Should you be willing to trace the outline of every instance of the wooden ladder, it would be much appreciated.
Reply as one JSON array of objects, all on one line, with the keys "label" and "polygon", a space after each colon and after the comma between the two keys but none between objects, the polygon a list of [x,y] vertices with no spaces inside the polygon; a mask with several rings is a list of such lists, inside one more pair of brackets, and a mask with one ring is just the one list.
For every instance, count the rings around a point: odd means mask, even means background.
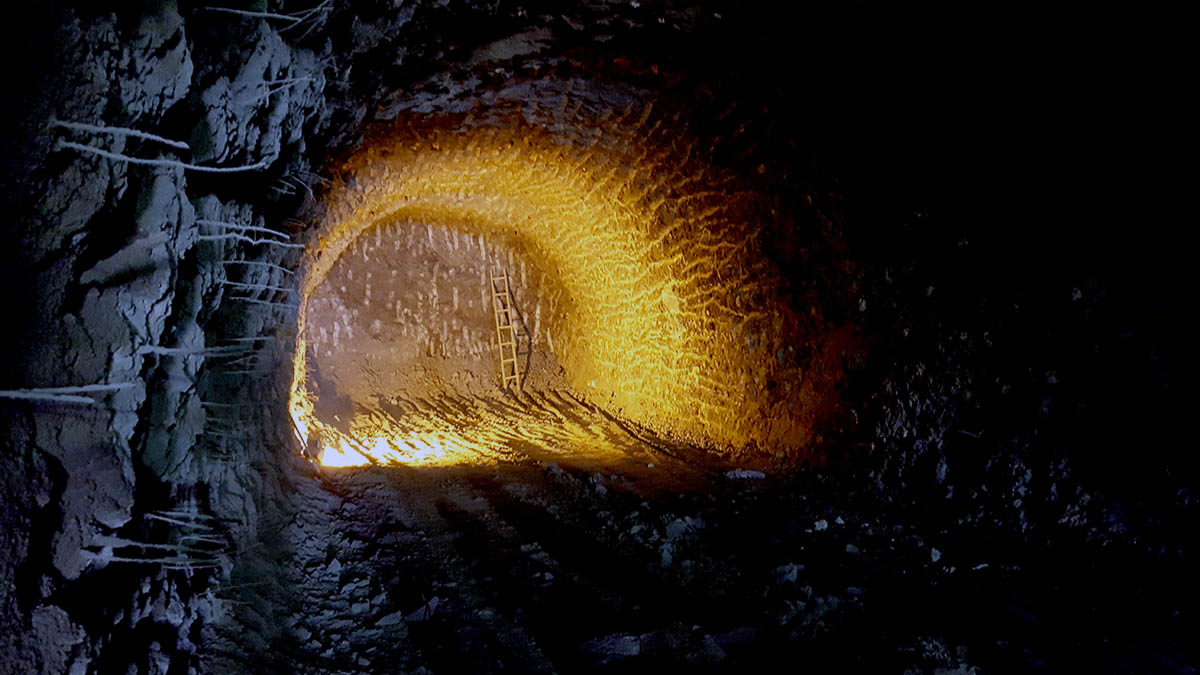
[{"label": "wooden ladder", "polygon": [[491,280],[493,305],[500,357],[500,366],[502,387],[506,388],[513,384],[515,392],[520,390],[521,376],[517,356],[517,338],[512,297],[507,270],[501,266],[498,273],[494,270],[491,275]]}]

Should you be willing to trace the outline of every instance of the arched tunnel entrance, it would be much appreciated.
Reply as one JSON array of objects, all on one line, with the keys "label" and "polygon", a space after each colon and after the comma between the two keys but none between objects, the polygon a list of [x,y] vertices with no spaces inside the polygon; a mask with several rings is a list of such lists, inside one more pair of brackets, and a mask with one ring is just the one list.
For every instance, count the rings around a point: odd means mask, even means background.
[{"label": "arched tunnel entrance", "polygon": [[[751,495],[771,473],[820,461],[818,436],[836,423],[845,363],[857,346],[854,323],[832,324],[815,302],[800,313],[787,292],[792,274],[768,248],[770,239],[795,224],[770,191],[738,170],[718,164],[690,129],[687,109],[616,81],[538,77],[467,112],[409,111],[403,98],[331,172],[296,279],[299,300],[288,404],[295,451],[313,460],[318,482],[301,485],[287,550],[302,636],[328,630],[310,617],[363,609],[384,623],[347,631],[302,646],[303,661],[325,664],[393,659],[459,671],[487,671],[504,664],[535,671],[620,666],[633,651],[692,666],[716,666],[742,637],[725,618],[739,594],[713,588],[694,595],[654,581],[661,572],[708,584],[689,551],[715,522],[680,501],[710,505]],[[504,275],[515,315],[519,385],[503,384],[494,279]],[[420,658],[389,640],[400,630],[423,647]],[[632,620],[647,627],[627,636],[617,628]],[[720,546],[741,547],[746,541],[735,535]]]},{"label": "arched tunnel entrance", "polygon": [[[587,90],[569,115],[562,107],[487,113],[505,124],[486,127],[461,118],[403,121],[383,130],[343,168],[345,185],[334,189],[305,280],[291,409],[302,443],[327,464],[462,462],[536,447],[542,456],[621,455],[630,444],[652,449],[670,446],[697,461],[712,456],[766,464],[774,452],[809,452],[814,430],[835,407],[842,355],[852,346],[853,326],[806,335],[781,292],[782,277],[761,246],[762,231],[773,227],[767,198],[733,174],[708,165],[678,121],[654,120],[653,106],[582,116]],[[498,397],[501,352],[493,301],[493,277],[506,274],[516,308],[518,367],[527,375],[509,398]],[[808,353],[840,355],[812,370],[795,356],[806,345]],[[552,133],[549,123],[565,116],[571,121]],[[586,420],[576,430],[563,423]]]}]

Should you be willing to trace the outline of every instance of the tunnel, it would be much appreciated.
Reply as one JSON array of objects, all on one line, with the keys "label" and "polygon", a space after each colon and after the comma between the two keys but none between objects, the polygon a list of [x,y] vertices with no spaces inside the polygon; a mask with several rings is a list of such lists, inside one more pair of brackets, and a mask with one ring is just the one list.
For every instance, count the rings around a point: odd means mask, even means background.
[{"label": "tunnel", "polygon": [[[524,97],[525,111],[497,114],[500,127],[471,128],[483,121],[451,119],[449,131],[435,126],[382,131],[386,144],[361,151],[345,169],[355,186],[333,190],[316,256],[301,286],[300,332],[291,408],[306,447],[312,441],[328,462],[379,462],[371,453],[432,462],[431,443],[454,455],[506,452],[504,438],[523,443],[562,428],[563,414],[594,418],[601,427],[615,417],[663,440],[716,451],[762,445],[799,451],[807,447],[838,375],[802,374],[795,357],[800,321],[779,298],[780,275],[758,245],[757,219],[769,209],[763,196],[695,160],[695,141],[651,118],[653,111],[602,109],[604,90],[580,95],[584,100],[565,112],[557,82],[534,82],[528,90],[548,89],[546,103]],[[511,401],[484,402],[498,381],[513,399],[531,404],[532,418],[512,409]],[[820,352],[846,348],[851,338],[820,336],[811,341]],[[601,455],[605,440],[561,450]],[[573,121],[560,133],[537,133],[563,116]],[[590,119],[580,111],[588,102],[609,119]]]},{"label": "tunnel", "polygon": [[[1178,44],[1129,17],[1030,15],[975,17],[912,9],[757,6],[695,0],[532,2],[437,0],[150,0],[104,4],[41,3],[5,27],[11,67],[2,163],[7,239],[0,265],[8,299],[0,409],[6,439],[0,481],[0,673],[912,672],[1196,672],[1198,498],[1187,423],[1196,409],[1187,253],[1166,197],[1180,180],[1149,152],[1175,146]],[[1153,49],[1126,37],[1155,33]]]}]

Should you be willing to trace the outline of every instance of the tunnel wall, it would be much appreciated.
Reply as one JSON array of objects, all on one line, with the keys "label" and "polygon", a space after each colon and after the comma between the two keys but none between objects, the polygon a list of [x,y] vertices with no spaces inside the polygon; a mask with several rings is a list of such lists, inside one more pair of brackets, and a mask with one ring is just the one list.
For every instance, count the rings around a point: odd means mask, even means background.
[{"label": "tunnel wall", "polygon": [[[241,553],[257,545],[260,519],[280,503],[281,485],[297,472],[286,416],[272,421],[271,405],[282,411],[289,379],[287,339],[288,299],[266,289],[287,284],[290,249],[221,236],[235,228],[268,228],[267,214],[284,200],[293,211],[298,185],[275,181],[308,170],[305,144],[328,126],[335,104],[326,107],[323,67],[314,50],[288,43],[269,24],[212,17],[166,2],[143,11],[49,6],[41,9],[55,25],[39,26],[30,34],[52,46],[39,80],[9,137],[21,153],[5,172],[5,195],[21,200],[0,266],[14,329],[4,333],[6,360],[0,374],[0,418],[8,432],[4,456],[0,621],[4,625],[0,672],[209,672],[196,643],[220,644],[217,625],[237,626],[246,617],[213,593]],[[254,167],[218,178],[183,167],[190,164]]]}]

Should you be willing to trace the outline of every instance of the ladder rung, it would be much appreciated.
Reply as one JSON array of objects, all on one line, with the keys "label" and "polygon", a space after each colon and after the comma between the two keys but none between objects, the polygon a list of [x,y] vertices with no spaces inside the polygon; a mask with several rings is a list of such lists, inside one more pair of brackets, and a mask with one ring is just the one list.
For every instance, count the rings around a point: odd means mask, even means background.
[{"label": "ladder rung", "polygon": [[[520,370],[516,347],[517,337],[513,314],[514,309],[510,283],[506,268],[500,268],[500,275],[490,274],[494,316],[497,332],[502,386],[520,386]],[[509,333],[509,341],[502,338],[505,331]]]}]

